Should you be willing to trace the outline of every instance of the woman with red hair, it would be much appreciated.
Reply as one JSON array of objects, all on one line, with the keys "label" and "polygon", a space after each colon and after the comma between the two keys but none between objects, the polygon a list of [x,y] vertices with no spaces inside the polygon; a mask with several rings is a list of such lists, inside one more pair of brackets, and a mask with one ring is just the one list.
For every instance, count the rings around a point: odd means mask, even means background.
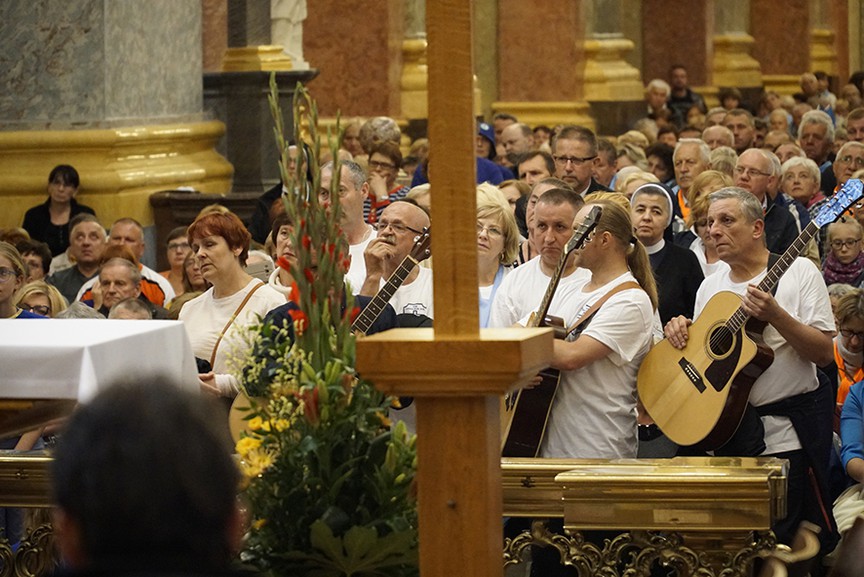
[{"label": "woman with red hair", "polygon": [[284,303],[284,296],[247,273],[245,267],[251,235],[237,216],[229,212],[209,212],[198,217],[187,230],[188,240],[202,275],[212,286],[201,295],[186,303],[181,310],[179,317],[185,324],[196,357],[210,361],[211,371],[198,375],[202,391],[218,396],[233,398],[238,392],[238,379],[229,371],[246,356],[249,340],[244,337],[245,328],[256,323],[272,309]]}]

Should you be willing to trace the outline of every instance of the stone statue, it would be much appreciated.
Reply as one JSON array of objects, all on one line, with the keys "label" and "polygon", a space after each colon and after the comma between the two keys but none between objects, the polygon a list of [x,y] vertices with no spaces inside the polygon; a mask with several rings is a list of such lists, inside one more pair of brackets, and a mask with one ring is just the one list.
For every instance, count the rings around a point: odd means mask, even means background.
[{"label": "stone statue", "polygon": [[292,60],[293,68],[299,70],[309,69],[309,64],[303,59],[303,22],[307,16],[307,5],[306,0],[271,0],[271,43],[281,45],[286,53]]}]

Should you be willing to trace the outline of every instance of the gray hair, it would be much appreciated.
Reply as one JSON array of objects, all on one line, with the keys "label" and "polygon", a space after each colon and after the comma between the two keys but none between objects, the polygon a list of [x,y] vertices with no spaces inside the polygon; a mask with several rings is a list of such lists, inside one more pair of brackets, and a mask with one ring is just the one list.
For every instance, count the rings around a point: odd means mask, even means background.
[{"label": "gray hair", "polygon": [[835,163],[837,158],[841,158],[847,151],[847,149],[855,147],[864,147],[864,143],[856,141],[848,141],[839,149],[837,153],[835,159]]},{"label": "gray hair", "polygon": [[678,152],[681,147],[685,145],[698,145],[700,156],[702,161],[705,166],[709,166],[711,149],[703,140],[694,138],[684,138],[677,141],[673,154],[673,163],[677,156]]},{"label": "gray hair", "polygon": [[809,124],[816,124],[826,126],[826,139],[830,142],[834,142],[835,136],[835,130],[834,125],[830,117],[826,112],[819,110],[810,110],[803,115],[798,130],[798,139],[801,139],[804,127]]},{"label": "gray hair", "polygon": [[785,178],[786,173],[797,168],[804,168],[815,182],[818,186],[821,182],[821,172],[819,168],[811,158],[793,157],[782,164],[781,171],[781,175]]},{"label": "gray hair", "polygon": [[750,192],[741,188],[732,186],[723,188],[712,193],[708,197],[710,204],[723,200],[732,199],[738,201],[741,211],[748,223],[752,223],[758,220],[764,220],[764,212],[760,201]]},{"label": "gray hair", "polygon": [[[351,181],[355,189],[359,190],[366,181],[367,177],[366,173],[362,166],[351,160],[341,160],[341,168],[346,168],[349,172]],[[321,167],[321,173],[328,172],[332,173],[334,165],[333,161],[329,161]]]},{"label": "gray hair", "polygon": [[69,305],[69,307],[55,316],[56,319],[105,319],[106,317],[96,310],[80,301],[77,301]]},{"label": "gray hair", "polygon": [[113,319],[118,318],[118,314],[122,311],[126,311],[143,320],[149,320],[153,318],[150,310],[140,299],[132,297],[122,300],[114,305],[109,312],[108,318]]},{"label": "gray hair", "polygon": [[655,78],[650,81],[646,87],[646,92],[655,89],[659,89],[663,91],[667,96],[671,93],[671,88],[669,84],[664,80]]},{"label": "gray hair", "polygon": [[140,285],[142,278],[141,272],[135,264],[124,258],[117,257],[107,260],[100,268],[100,272],[106,268],[116,266],[125,268],[129,273],[131,281],[133,285]]},{"label": "gray hair", "polygon": [[389,141],[399,145],[401,138],[401,131],[395,120],[389,117],[384,116],[380,116],[367,120],[360,128],[359,137],[361,145],[365,152],[369,153],[374,142],[383,141]]}]

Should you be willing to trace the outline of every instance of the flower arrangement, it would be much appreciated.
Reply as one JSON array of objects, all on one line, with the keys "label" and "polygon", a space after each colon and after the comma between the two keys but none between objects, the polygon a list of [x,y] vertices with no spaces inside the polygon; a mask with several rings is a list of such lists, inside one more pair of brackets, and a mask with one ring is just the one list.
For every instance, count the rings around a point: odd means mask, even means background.
[{"label": "flower arrangement", "polygon": [[[247,483],[245,490],[252,521],[242,558],[273,575],[345,576],[417,575],[417,519],[413,485],[417,459],[413,439],[399,422],[391,431],[386,416],[391,400],[354,373],[355,337],[349,328],[355,312],[351,295],[345,294],[343,278],[349,263],[347,245],[340,231],[339,178],[341,167],[336,163],[329,204],[318,203],[320,143],[315,102],[303,86],[298,84],[293,103],[295,141],[303,145],[294,175],[281,163],[282,178],[288,190],[285,208],[294,223],[292,238],[298,258],[291,271],[296,281],[290,315],[293,323],[284,328],[264,323],[255,335],[255,357],[243,373],[243,385],[253,402],[246,417],[248,430],[235,445]],[[283,158],[287,158],[288,147],[274,74],[271,78],[270,104],[275,123],[275,137]],[[341,139],[337,120],[335,139],[328,133],[331,150],[338,150]]]}]

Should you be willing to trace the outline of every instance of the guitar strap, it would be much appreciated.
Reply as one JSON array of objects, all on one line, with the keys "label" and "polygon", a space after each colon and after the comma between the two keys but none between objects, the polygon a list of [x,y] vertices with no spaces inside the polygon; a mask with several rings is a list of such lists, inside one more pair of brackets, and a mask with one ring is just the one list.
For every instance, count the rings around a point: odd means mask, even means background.
[{"label": "guitar strap", "polygon": [[626,281],[616,286],[599,298],[583,313],[579,316],[571,327],[568,328],[565,334],[565,339],[571,334],[577,331],[581,333],[587,326],[593,317],[603,304],[616,293],[626,290],[633,289],[641,289],[641,287],[636,281]]}]

